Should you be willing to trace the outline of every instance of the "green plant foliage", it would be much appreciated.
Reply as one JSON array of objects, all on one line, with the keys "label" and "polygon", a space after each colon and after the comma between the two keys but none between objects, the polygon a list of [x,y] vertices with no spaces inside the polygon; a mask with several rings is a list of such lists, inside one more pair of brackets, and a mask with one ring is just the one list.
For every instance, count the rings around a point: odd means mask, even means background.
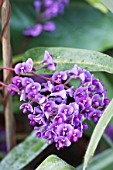
[{"label": "green plant foliage", "polygon": [[91,138],[90,142],[86,151],[84,159],[84,163],[83,170],[85,170],[88,165],[89,160],[90,160],[94,153],[101,138],[103,133],[104,133],[104,131],[111,119],[113,115],[113,98],[110,103],[105,110],[103,114],[99,120],[95,128]]},{"label": "green plant foliage", "polygon": [[75,168],[68,164],[64,161],[55,155],[50,155],[52,156],[47,157],[39,166],[36,170],[77,170]]},{"label": "green plant foliage", "polygon": [[18,145],[11,151],[9,153],[1,162],[0,165],[0,170],[19,170],[26,166],[29,162],[30,162],[37,156],[48,146],[47,142],[43,139],[40,139],[36,137],[36,132],[32,132],[31,134],[25,141]]},{"label": "green plant foliage", "polygon": [[[75,63],[81,67],[93,72],[102,71],[110,73],[113,73],[113,58],[105,54],[100,53],[95,51],[86,50],[70,48],[64,48],[60,47],[54,48],[42,47],[38,47],[40,48],[35,48],[27,51],[25,54],[23,58],[24,62],[27,58],[32,58],[36,66],[43,58],[44,56],[44,51],[47,50],[52,54],[54,55],[54,59],[57,64],[56,70],[58,71],[63,70],[67,70],[73,67]],[[47,73],[47,70],[44,71],[46,72],[42,71],[39,73]]]},{"label": "green plant foliage", "polygon": [[[113,168],[113,149],[108,149],[99,154],[94,157],[89,164],[88,168],[86,169],[89,170],[112,170]],[[83,166],[84,165],[81,165],[75,168],[71,166],[55,155],[50,155],[52,156],[47,157],[39,166],[36,170],[82,170]]]},{"label": "green plant foliage", "polygon": [[86,0],[87,2],[96,8],[100,10],[100,11],[105,13],[108,12],[107,8],[99,1],[101,0]]},{"label": "green plant foliage", "polygon": [[[91,160],[87,169],[88,170],[113,170],[113,149],[108,149],[106,150],[101,153],[97,155]],[[82,165],[78,167],[77,166],[77,170],[82,170]]]},{"label": "green plant foliage", "polygon": [[111,0],[100,0],[112,13],[113,11],[113,1]]},{"label": "green plant foliage", "polygon": [[83,48],[96,50],[101,51],[103,51],[109,48],[113,47],[113,21],[113,15],[109,13],[105,14],[101,12],[94,8],[84,1],[76,0],[73,1],[71,0],[70,4],[66,7],[65,12],[63,16],[59,16],[56,18],[54,20],[56,24],[56,31],[52,33],[45,32],[41,35],[38,37],[28,39],[24,36],[22,34],[23,30],[28,26],[32,26],[35,24],[36,20],[36,16],[35,11],[33,5],[33,0],[27,0],[27,4],[25,0],[11,0],[12,11],[11,20],[11,42],[13,50],[13,53],[16,54],[20,51],[22,50],[21,46],[23,43],[26,44],[29,42],[27,46],[24,50],[28,49],[32,47],[41,46],[57,46]]}]

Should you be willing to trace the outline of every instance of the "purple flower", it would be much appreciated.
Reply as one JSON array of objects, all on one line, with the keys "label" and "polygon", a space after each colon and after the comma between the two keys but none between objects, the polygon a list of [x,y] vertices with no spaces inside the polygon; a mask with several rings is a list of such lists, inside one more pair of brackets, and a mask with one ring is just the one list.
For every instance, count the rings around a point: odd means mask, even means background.
[{"label": "purple flower", "polygon": [[[70,146],[72,142],[77,142],[80,137],[81,139],[84,130],[87,130],[88,126],[87,124],[83,122],[84,118],[88,120],[93,120],[96,124],[103,113],[106,107],[109,103],[109,100],[106,95],[106,89],[104,88],[104,84],[97,79],[89,72],[75,65],[72,69],[64,72],[64,71],[55,72],[53,75],[49,75],[49,82],[47,76],[43,77],[45,81],[38,81],[38,79],[33,80],[34,78],[14,76],[13,80],[13,84],[8,85],[9,91],[13,96],[17,90],[19,97],[20,95],[20,100],[29,101],[28,103],[25,103],[20,106],[20,109],[23,109],[23,114],[30,112],[28,118],[30,121],[30,125],[34,126],[34,129],[37,131],[36,136],[41,137],[48,140],[49,144],[55,142],[57,149],[62,148],[66,146]],[[29,58],[26,62],[16,65],[15,69],[18,74],[23,73],[31,72],[33,75],[33,72],[37,71],[36,68],[33,68],[33,61]],[[44,59],[38,66],[38,67],[42,64],[44,65],[40,68],[47,68],[51,67],[51,71],[54,64],[55,64],[53,60],[52,54],[45,50]],[[71,87],[70,84],[71,79],[75,80],[80,79],[78,87]],[[63,0],[59,1],[63,5]]]},{"label": "purple flower", "polygon": [[32,71],[33,67],[33,62],[31,58],[28,58],[26,62],[26,64],[27,64],[29,68],[29,72]]},{"label": "purple flower", "polygon": [[56,137],[55,140],[56,143],[56,147],[58,150],[64,147],[65,145],[67,147],[71,145],[71,143],[69,139],[67,138],[69,137],[60,136],[58,137]]},{"label": "purple flower", "polygon": [[29,72],[30,70],[29,69],[29,65],[27,63],[23,62],[24,63],[20,63],[16,65],[14,69],[16,74],[25,74]]},{"label": "purple flower", "polygon": [[53,59],[51,53],[50,55],[48,51],[45,51],[44,56],[44,61],[43,59],[42,63],[46,63],[49,64],[53,63]]},{"label": "purple flower", "polygon": [[52,92],[52,90],[54,87],[54,85],[49,81],[46,82],[48,83],[44,83],[41,85],[45,87],[40,91],[43,92]]},{"label": "purple flower", "polygon": [[72,114],[74,110],[72,106],[70,105],[61,104],[59,108],[58,113],[62,113],[66,115],[67,115],[67,116]]},{"label": "purple flower", "polygon": [[53,85],[52,92],[59,92],[63,90],[64,90],[64,85],[63,84],[54,86]]},{"label": "purple flower", "polygon": [[68,134],[68,138],[69,138],[71,142],[77,142],[79,137],[80,139],[82,136],[82,132],[77,129],[73,129],[71,130],[70,130]]},{"label": "purple flower", "polygon": [[51,19],[49,18],[56,17],[58,14],[59,10],[59,6],[57,2],[56,3],[54,2],[53,4],[44,11],[44,17],[47,19]]},{"label": "purple flower", "polygon": [[58,124],[60,124],[66,121],[67,118],[65,114],[61,113],[60,113],[56,115],[54,119],[54,122]]},{"label": "purple flower", "polygon": [[[16,92],[15,90],[19,90],[18,87],[15,85],[14,84],[10,84],[8,85],[8,90],[11,95],[15,95]],[[14,89],[14,90],[13,90]]]},{"label": "purple flower", "polygon": [[33,108],[31,104],[29,103],[25,103],[21,105],[20,108],[21,109],[23,109],[23,112],[24,114],[28,112],[28,111],[33,112]]},{"label": "purple flower", "polygon": [[57,83],[61,83],[63,81],[67,79],[67,75],[66,72],[61,72],[63,71],[59,72],[55,72],[52,77],[52,80],[56,81]]},{"label": "purple flower", "polygon": [[64,99],[66,99],[66,90],[62,90],[58,92],[51,93],[50,96],[53,96],[58,97],[58,96]]},{"label": "purple flower", "polygon": [[46,8],[47,7],[51,6],[54,2],[53,0],[44,0],[44,4]]},{"label": "purple flower", "polygon": [[59,125],[58,126],[58,127],[56,131],[58,135],[63,136],[68,136],[68,133],[73,130],[73,127],[69,124],[64,123]]},{"label": "purple flower", "polygon": [[48,21],[44,24],[43,29],[43,30],[51,32],[55,31],[56,27],[54,22],[50,21]]},{"label": "purple flower", "polygon": [[28,77],[24,77],[26,78],[22,78],[22,86],[25,87],[29,84],[32,83],[34,83],[33,79]]},{"label": "purple flower", "polygon": [[37,24],[33,27],[30,27],[26,28],[25,32],[24,30],[24,35],[29,36],[31,36],[35,37],[40,35],[41,34],[43,30],[43,26],[41,24]]},{"label": "purple flower", "polygon": [[43,106],[44,112],[51,112],[53,108],[55,105],[56,104],[52,101],[47,101],[49,102],[45,103],[44,108]]},{"label": "purple flower", "polygon": [[44,66],[44,68],[48,68],[50,71],[54,71],[56,67],[56,63],[54,62],[52,63],[51,63],[46,66]]},{"label": "purple flower", "polygon": [[[35,95],[35,98],[39,104],[42,104],[46,102],[46,96],[42,95],[39,93]],[[34,93],[34,92],[33,91],[33,93]]]},{"label": "purple flower", "polygon": [[106,128],[105,133],[113,142],[113,127],[110,123]]},{"label": "purple flower", "polygon": [[42,3],[41,2],[40,0],[35,0],[34,2],[35,10],[38,12],[40,12]]},{"label": "purple flower", "polygon": [[31,84],[27,85],[26,89],[26,93],[32,92],[33,94],[37,94],[37,92],[41,90],[41,85],[39,83],[33,82],[35,83],[29,83]]},{"label": "purple flower", "polygon": [[20,87],[22,83],[22,78],[18,76],[16,76],[12,78],[12,82],[18,87]]}]

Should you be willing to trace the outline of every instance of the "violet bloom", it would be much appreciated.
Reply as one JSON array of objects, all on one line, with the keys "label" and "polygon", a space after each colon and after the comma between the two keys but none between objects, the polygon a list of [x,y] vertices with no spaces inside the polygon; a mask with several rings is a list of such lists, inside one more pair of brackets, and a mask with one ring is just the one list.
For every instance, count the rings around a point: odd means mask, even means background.
[{"label": "violet bloom", "polygon": [[106,128],[105,133],[113,142],[113,125],[109,124],[108,125]]},{"label": "violet bloom", "polygon": [[[23,101],[29,100],[29,102],[21,105],[19,109],[23,109],[23,113],[31,112],[28,116],[31,125],[36,127],[33,128],[37,131],[36,135],[45,139],[49,139],[48,140],[49,145],[55,141],[57,149],[65,147],[70,146],[72,142],[77,142],[79,138],[81,138],[85,129],[86,131],[88,127],[87,123],[83,123],[84,117],[88,120],[93,120],[96,124],[103,113],[106,107],[109,103],[109,100],[106,95],[106,89],[104,88],[104,84],[97,79],[92,74],[85,70],[75,65],[72,69],[64,72],[64,71],[55,72],[52,77],[50,74],[49,81],[45,80],[45,83],[41,82],[39,83],[37,79],[33,80],[27,77],[21,77],[22,81],[20,82],[21,79],[17,76],[13,80],[13,84],[9,85],[9,90],[12,95],[18,90],[19,91],[18,95],[20,96],[20,100],[25,100]],[[29,70],[33,71],[33,63],[31,59],[29,59],[24,63],[26,67],[23,67],[23,62],[18,65],[19,69],[18,73],[25,73]],[[46,64],[44,67],[48,68],[51,65],[55,65],[51,54],[45,50],[44,59],[40,64]],[[76,80],[77,79],[81,80],[77,88],[73,87],[70,87],[70,79],[71,77]]]},{"label": "violet bloom", "polygon": [[64,90],[64,85],[62,83],[61,85],[57,85],[52,88],[52,92],[59,92],[63,90]]},{"label": "violet bloom", "polygon": [[32,92],[33,94],[37,94],[37,92],[41,90],[41,85],[39,83],[33,82],[35,83],[31,83],[27,85],[26,89],[26,93]]},{"label": "violet bloom", "polygon": [[72,106],[63,104],[61,104],[59,108],[58,113],[62,113],[66,115],[67,115],[67,116],[72,114],[74,110]]},{"label": "violet bloom", "polygon": [[59,6],[57,2],[54,2],[52,5],[47,8],[44,12],[44,17],[47,19],[51,19],[49,18],[56,17],[58,14],[59,10]]},{"label": "violet bloom", "polygon": [[51,112],[53,107],[55,106],[55,103],[53,101],[49,101],[46,103],[45,104],[43,108],[44,112]]},{"label": "violet bloom", "polygon": [[20,87],[22,83],[22,78],[18,76],[16,76],[12,78],[12,82],[18,87]]},{"label": "violet bloom", "polygon": [[[47,99],[46,100],[46,96],[42,95],[39,93],[37,94],[36,94],[34,98],[35,98],[38,103],[41,104],[45,103]],[[33,93],[34,93],[34,92],[33,91]]]},{"label": "violet bloom", "polygon": [[54,62],[52,63],[51,63],[46,66],[44,66],[44,68],[48,68],[50,71],[54,71],[56,67],[57,64]]},{"label": "violet bloom", "polygon": [[60,124],[66,121],[67,119],[66,115],[62,113],[57,114],[54,118],[54,122],[57,124]]},{"label": "violet bloom", "polygon": [[14,69],[16,74],[25,74],[29,72],[29,67],[27,63],[23,62],[24,63],[20,63],[16,65]]},{"label": "violet bloom", "polygon": [[44,4],[46,8],[47,7],[51,6],[54,2],[54,0],[44,0]]},{"label": "violet bloom", "polygon": [[47,63],[48,64],[53,63],[53,59],[51,54],[46,50],[45,49],[44,57],[43,61],[40,63]]},{"label": "violet bloom", "polygon": [[63,81],[67,79],[67,75],[66,72],[61,72],[63,71],[59,72],[55,72],[52,77],[52,80],[56,81],[57,83],[61,83]]},{"label": "violet bloom", "polygon": [[62,90],[58,92],[51,93],[50,96],[61,97],[62,99],[66,99],[66,90]]},{"label": "violet bloom", "polygon": [[25,103],[20,106],[20,110],[23,109],[23,112],[24,114],[28,112],[28,111],[33,112],[33,108],[31,104],[29,103]]},{"label": "violet bloom", "polygon": [[16,91],[14,90],[19,90],[17,86],[13,84],[9,84],[8,86],[8,90],[11,95],[15,95]]},{"label": "violet bloom", "polygon": [[66,146],[67,147],[69,147],[71,144],[70,139],[69,141],[68,137],[60,136],[55,138],[56,146],[56,147],[58,150]]},{"label": "violet bloom", "polygon": [[49,80],[47,83],[43,83],[43,85],[42,83],[43,89],[41,89],[41,92],[52,92],[52,90],[54,87],[54,86]]},{"label": "violet bloom", "polygon": [[41,34],[43,30],[43,26],[41,24],[37,24],[33,27],[30,27],[26,28],[25,32],[24,30],[24,35],[29,36],[31,36],[35,37],[40,35]]},{"label": "violet bloom", "polygon": [[31,58],[28,58],[26,62],[26,64],[27,64],[29,68],[29,72],[32,71],[33,67],[33,62]]},{"label": "violet bloom", "polygon": [[34,3],[34,5],[36,12],[40,12],[42,4],[41,0],[35,0]]},{"label": "violet bloom", "polygon": [[48,31],[51,32],[55,31],[56,27],[54,22],[50,21],[48,21],[44,24],[43,29],[44,31]]},{"label": "violet bloom", "polygon": [[81,130],[80,132],[78,129],[72,129],[74,130],[70,130],[68,134],[68,138],[69,138],[71,142],[77,142],[79,137],[80,139],[82,136]]},{"label": "violet bloom", "polygon": [[24,77],[26,78],[22,78],[22,86],[25,87],[31,83],[34,83],[33,79],[28,77]]}]

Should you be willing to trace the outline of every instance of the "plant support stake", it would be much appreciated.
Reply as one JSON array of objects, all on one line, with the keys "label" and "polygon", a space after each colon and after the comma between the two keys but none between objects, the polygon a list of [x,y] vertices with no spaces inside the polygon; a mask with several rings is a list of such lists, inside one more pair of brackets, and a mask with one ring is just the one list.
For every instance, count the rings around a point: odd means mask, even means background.
[{"label": "plant support stake", "polygon": [[[10,14],[10,4],[9,0],[3,0],[1,10],[2,27],[1,39],[2,37],[2,48],[3,64],[4,67],[10,67],[12,62],[11,50],[10,41],[10,28],[9,24]],[[6,135],[7,150],[9,151],[14,146],[15,142],[14,131],[15,131],[14,124],[14,120],[12,110],[12,99],[10,95],[8,95],[8,96],[4,103],[4,111],[5,119]],[[11,78],[11,72],[10,74],[8,70],[3,70],[3,78],[6,83],[9,83]],[[7,94],[7,90],[8,89],[4,88],[4,98]]]}]

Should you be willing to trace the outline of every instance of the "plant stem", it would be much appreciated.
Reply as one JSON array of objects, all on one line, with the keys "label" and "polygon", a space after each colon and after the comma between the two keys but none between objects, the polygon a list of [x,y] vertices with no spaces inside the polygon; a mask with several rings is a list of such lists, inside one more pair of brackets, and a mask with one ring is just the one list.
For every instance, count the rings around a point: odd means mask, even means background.
[{"label": "plant stem", "polygon": [[[2,45],[3,61],[3,67],[11,67],[12,61],[11,51],[10,40],[10,28],[9,24],[10,14],[10,5],[9,0],[3,0],[3,2],[1,10],[2,27]],[[7,99],[4,104],[5,123],[6,129],[6,136],[7,150],[9,151],[15,144],[15,132],[14,123],[14,119],[12,111],[12,100],[11,95],[8,95]],[[3,76],[4,80],[6,79],[8,72],[9,71],[5,70],[3,72]],[[4,88],[4,97],[7,93],[7,88]],[[7,83],[9,83],[11,78],[11,73],[7,81]]]}]

